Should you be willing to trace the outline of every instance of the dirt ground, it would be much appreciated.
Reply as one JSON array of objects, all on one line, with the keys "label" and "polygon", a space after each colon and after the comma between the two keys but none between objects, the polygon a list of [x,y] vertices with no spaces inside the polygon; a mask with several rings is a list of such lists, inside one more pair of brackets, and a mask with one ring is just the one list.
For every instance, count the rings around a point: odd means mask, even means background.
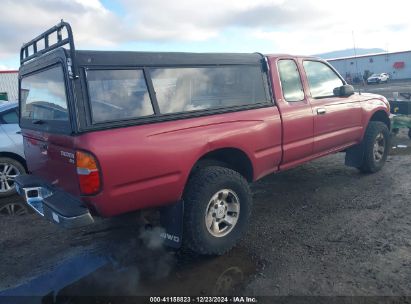
[{"label": "dirt ground", "polygon": [[263,273],[250,282],[246,290],[255,295],[271,294],[282,295],[411,295],[411,148],[411,141],[404,136],[395,139],[395,143],[400,142],[408,147],[403,151],[396,148],[382,171],[373,175],[362,175],[354,169],[344,167],[342,154],[333,155],[281,174],[268,177],[255,185],[254,192],[257,205],[249,235],[244,245],[251,248],[267,263]]},{"label": "dirt ground", "polygon": [[[162,248],[153,236],[157,231],[144,231],[129,218],[102,221],[96,225],[82,229],[64,230],[32,214],[16,217],[0,217],[0,295],[57,295],[65,299],[67,304],[76,295],[108,296],[129,295],[178,295],[319,296],[411,296],[411,141],[403,130],[392,142],[393,149],[383,170],[373,175],[363,175],[353,168],[344,167],[344,153],[335,154],[288,171],[267,177],[253,185],[254,207],[250,228],[244,240],[226,256],[213,258],[203,258]],[[86,298],[89,303],[104,303],[93,298]]]}]

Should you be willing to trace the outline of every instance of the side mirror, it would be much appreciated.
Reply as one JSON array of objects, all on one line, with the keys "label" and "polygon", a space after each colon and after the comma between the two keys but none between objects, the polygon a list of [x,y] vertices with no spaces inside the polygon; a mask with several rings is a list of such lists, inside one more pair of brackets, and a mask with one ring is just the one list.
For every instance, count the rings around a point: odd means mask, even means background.
[{"label": "side mirror", "polygon": [[346,84],[346,85],[341,86],[334,89],[333,92],[335,96],[343,97],[352,96],[350,95],[354,94],[354,87],[351,85]]}]

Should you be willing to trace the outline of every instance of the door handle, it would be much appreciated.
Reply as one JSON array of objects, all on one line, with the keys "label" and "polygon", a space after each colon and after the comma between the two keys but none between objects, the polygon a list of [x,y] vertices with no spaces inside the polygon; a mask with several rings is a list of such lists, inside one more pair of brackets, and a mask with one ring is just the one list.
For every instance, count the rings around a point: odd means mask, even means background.
[{"label": "door handle", "polygon": [[322,115],[326,114],[326,109],[324,108],[317,108],[317,115]]},{"label": "door handle", "polygon": [[21,131],[17,131],[16,134],[22,134],[22,132]]}]

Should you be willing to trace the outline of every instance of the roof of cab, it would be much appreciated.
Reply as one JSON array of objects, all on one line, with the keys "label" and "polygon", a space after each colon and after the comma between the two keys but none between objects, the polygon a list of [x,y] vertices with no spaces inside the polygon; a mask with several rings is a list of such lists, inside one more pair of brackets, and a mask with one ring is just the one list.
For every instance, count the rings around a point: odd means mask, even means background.
[{"label": "roof of cab", "polygon": [[300,55],[282,54],[265,54],[266,57],[271,59],[286,58],[306,59],[317,60],[324,60],[318,57],[312,56]]}]

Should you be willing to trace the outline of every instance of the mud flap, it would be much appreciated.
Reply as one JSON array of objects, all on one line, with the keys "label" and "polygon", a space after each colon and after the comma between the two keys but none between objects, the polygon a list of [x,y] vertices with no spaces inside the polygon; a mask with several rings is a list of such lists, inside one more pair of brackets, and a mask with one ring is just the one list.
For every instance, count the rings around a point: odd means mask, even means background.
[{"label": "mud flap", "polygon": [[358,168],[363,164],[364,154],[364,145],[362,141],[361,143],[354,146],[348,149],[347,149],[345,157],[345,165],[353,167]]},{"label": "mud flap", "polygon": [[160,208],[160,225],[166,230],[161,232],[160,237],[164,240],[164,244],[167,246],[178,249],[182,246],[183,227],[184,203],[181,199],[178,203],[168,206]]}]

